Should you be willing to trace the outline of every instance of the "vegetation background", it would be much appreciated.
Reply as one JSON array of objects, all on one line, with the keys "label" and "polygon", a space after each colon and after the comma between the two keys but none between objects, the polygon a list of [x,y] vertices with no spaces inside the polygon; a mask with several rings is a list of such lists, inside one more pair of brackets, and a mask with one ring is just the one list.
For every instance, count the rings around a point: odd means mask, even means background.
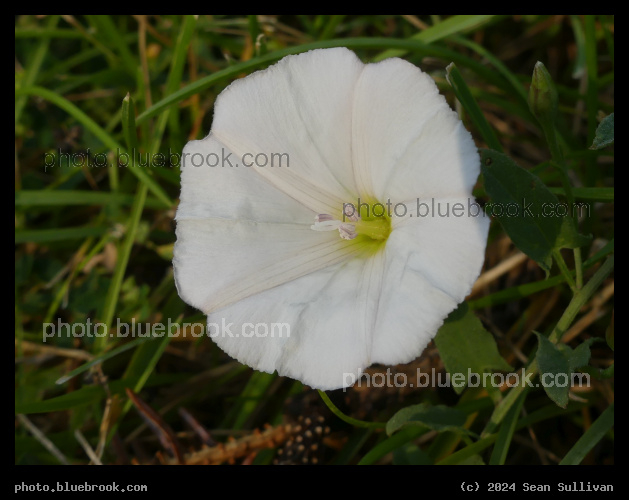
[{"label": "vegetation background", "polygon": [[[599,124],[614,108],[614,16],[210,16],[24,16],[15,18],[15,460],[16,464],[233,463],[555,464],[560,463],[613,464],[613,210],[614,146],[591,150]],[[548,187],[549,196],[584,203],[588,212],[574,217],[579,233],[590,237],[575,251],[552,245],[547,258],[556,260],[547,279],[534,250],[535,234],[528,226],[493,221],[484,271],[464,307],[451,318],[425,353],[412,364],[390,368],[412,379],[418,369],[439,374],[466,368],[550,372],[563,368],[592,376],[590,386],[551,390],[483,389],[360,387],[321,395],[293,380],[254,371],[230,359],[206,337],[197,338],[183,326],[179,337],[146,338],[42,337],[43,323],[77,325],[100,322],[115,330],[119,321],[143,329],[154,323],[204,323],[204,317],[181,301],[175,288],[171,263],[179,182],[178,166],[170,163],[170,153],[179,154],[186,142],[209,133],[215,97],[232,81],[296,52],[347,45],[365,62],[400,56],[428,71],[473,134],[484,155]],[[526,99],[536,61],[543,62],[558,92],[558,113],[550,125],[532,115]],[[491,193],[487,170],[474,191],[481,202],[500,201],[501,193]],[[165,164],[145,165],[147,156],[162,152]],[[119,154],[137,151],[136,164],[125,165]],[[387,367],[373,367],[369,373],[386,373]]]}]

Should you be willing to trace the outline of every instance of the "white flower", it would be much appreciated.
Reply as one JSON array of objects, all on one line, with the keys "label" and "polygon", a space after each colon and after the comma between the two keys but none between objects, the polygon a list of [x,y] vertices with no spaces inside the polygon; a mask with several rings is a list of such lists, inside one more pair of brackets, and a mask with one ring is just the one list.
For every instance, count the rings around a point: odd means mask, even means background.
[{"label": "white flower", "polygon": [[[203,140],[187,143],[182,159],[181,194],[177,217],[177,239],[173,260],[178,291],[183,300],[207,314],[209,322],[229,327],[213,338],[227,354],[256,369],[293,377],[314,388],[333,389],[348,386],[371,363],[395,364],[408,362],[419,356],[450,312],[467,296],[482,266],[489,222],[487,217],[470,215],[478,210],[470,193],[479,173],[479,156],[471,137],[439,92],[433,80],[413,65],[396,57],[366,66],[347,48],[316,50],[282,59],[277,64],[232,83],[217,99],[211,133]],[[367,209],[351,214],[359,199],[370,206],[380,202],[392,212],[384,217],[367,216]],[[274,323],[290,325],[290,336],[272,334]],[[265,325],[269,335],[263,337],[264,327],[251,337],[253,325]],[[462,216],[453,213],[456,202],[466,209]],[[418,217],[434,206],[432,215]]]}]

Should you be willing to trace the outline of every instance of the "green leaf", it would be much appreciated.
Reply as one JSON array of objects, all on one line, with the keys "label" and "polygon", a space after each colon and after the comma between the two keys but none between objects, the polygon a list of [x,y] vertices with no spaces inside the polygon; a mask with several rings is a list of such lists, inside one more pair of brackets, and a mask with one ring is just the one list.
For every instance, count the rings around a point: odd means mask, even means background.
[{"label": "green leaf", "polygon": [[579,248],[589,243],[593,238],[579,234],[575,229],[573,219],[564,216],[561,221],[561,228],[557,239],[555,243],[555,249],[566,248]]},{"label": "green leaf", "polygon": [[598,340],[597,338],[589,338],[574,349],[567,346],[564,349],[564,354],[567,357],[571,372],[573,372],[577,369],[588,365],[590,360],[591,355],[590,348],[591,344]]},{"label": "green leaf", "polygon": [[[614,187],[572,187],[572,193],[575,199],[580,200],[607,202],[614,202]],[[549,187],[550,191],[554,194],[562,196],[566,196],[565,190],[562,188],[557,188]]]},{"label": "green leaf", "polygon": [[98,401],[106,396],[104,389],[99,386],[86,386],[74,391],[49,399],[42,401],[26,402],[19,405],[16,401],[15,409],[15,413],[21,413],[25,414],[36,413],[41,413],[66,410]]},{"label": "green leaf", "polygon": [[[141,183],[138,186],[127,225],[125,238],[119,252],[110,286],[104,300],[103,311],[103,322],[109,327],[111,327],[113,320],[117,303],[120,295],[120,291],[123,280],[133,245],[134,244],[146,198],[148,188],[146,184]],[[98,337],[95,342],[96,351],[99,352],[103,350],[108,341],[107,337]]]},{"label": "green leaf", "polygon": [[432,406],[422,403],[421,404],[410,406],[400,410],[386,423],[386,431],[389,436],[403,428],[411,426],[416,426],[423,427],[440,432],[450,430],[455,431],[470,432],[463,427],[468,416],[460,410],[442,405]]},{"label": "green leaf", "polygon": [[[129,385],[136,394],[140,392],[147,382],[167,346],[172,338],[168,332],[154,342],[143,343],[134,353],[132,359],[128,365],[124,377],[123,381],[132,381],[137,380]],[[126,414],[132,405],[131,399],[126,401],[121,414]]]},{"label": "green leaf", "polygon": [[569,452],[565,456],[559,465],[576,465],[580,464],[590,450],[600,441],[601,441],[607,432],[614,424],[614,403],[612,403],[597,419],[587,431],[581,437]]},{"label": "green leaf", "polygon": [[372,448],[358,463],[358,465],[367,465],[372,464],[387,454],[424,434],[429,430],[425,427],[409,427],[404,429],[392,436],[385,439]]},{"label": "green leaf", "polygon": [[[492,335],[484,329],[480,321],[468,307],[466,303],[462,303],[447,319],[436,335],[435,342],[447,371],[452,377],[456,374],[463,374],[465,378],[465,386],[469,383],[476,384],[475,373],[481,378],[483,373],[498,370],[510,371],[511,367],[500,355],[495,341]],[[460,394],[464,389],[464,385],[460,386],[455,385],[456,380],[453,378],[453,387],[456,393]],[[487,390],[496,389],[490,386]]]},{"label": "green leaf", "polygon": [[[415,40],[419,40],[426,43],[431,43],[442,39],[454,34],[463,33],[479,27],[491,21],[497,17],[492,15],[455,15],[416,34],[409,38]],[[374,61],[379,61],[391,57],[400,57],[407,53],[407,50],[390,49],[383,52],[374,58]]]},{"label": "green leaf", "polygon": [[612,113],[603,119],[597,127],[595,137],[592,146],[589,148],[595,150],[601,149],[605,147],[614,143],[614,113]]},{"label": "green leaf", "polygon": [[102,42],[106,45],[116,50],[119,54],[123,64],[130,74],[134,74],[139,64],[135,57],[117,28],[110,16],[106,15],[88,15],[88,19],[95,29],[97,37],[102,37]]},{"label": "green leaf", "polygon": [[[568,400],[568,394],[572,380],[572,374],[579,368],[587,367],[591,356],[590,348],[591,344],[602,339],[592,338],[588,339],[574,349],[564,344],[555,345],[550,340],[536,332],[539,342],[537,361],[540,371],[542,384],[549,397],[562,408],[566,407]],[[561,373],[565,377],[558,377]]]},{"label": "green leaf", "polygon": [[465,459],[461,461],[458,465],[486,465],[481,456],[477,454],[474,454]]},{"label": "green leaf", "polygon": [[393,451],[393,465],[433,465],[432,461],[428,455],[416,445],[410,443]]},{"label": "green leaf", "polygon": [[539,264],[548,274],[551,268],[553,251],[563,248],[577,248],[587,243],[589,239],[577,233],[571,218],[565,217],[565,206],[561,205],[556,197],[537,176],[520,167],[509,157],[493,150],[481,149],[481,167],[485,182],[485,188],[492,201],[491,206],[486,208],[486,212],[496,217],[516,246]]},{"label": "green leaf", "polygon": [[138,152],[137,135],[135,120],[135,105],[133,99],[128,92],[123,100],[122,109],[122,117],[123,135],[128,149],[132,158],[135,158],[135,153]]},{"label": "green leaf", "polygon": [[[536,332],[539,344],[536,357],[538,366],[540,371],[540,379],[546,393],[558,406],[565,408],[568,403],[568,394],[570,386],[570,377],[572,372],[570,368],[570,363],[568,357],[554,344],[544,336]],[[558,375],[564,375],[565,379]]]},{"label": "green leaf", "polygon": [[237,412],[230,412],[230,416],[234,416],[233,422],[231,428],[236,429],[242,429],[252,415],[265,401],[267,393],[271,385],[277,378],[277,374],[254,371],[251,376],[247,384],[241,394],[241,400],[233,407]]},{"label": "green leaf", "polygon": [[149,337],[145,338],[137,338],[118,347],[107,352],[103,353],[73,370],[69,373],[59,378],[56,382],[56,384],[63,384],[76,376],[86,371],[93,366],[99,363],[101,363],[122,353],[150,339]]},{"label": "green leaf", "polygon": [[525,389],[516,402],[511,408],[505,417],[500,427],[495,445],[491,455],[489,465],[504,465],[510,445],[522,407],[528,391]]},{"label": "green leaf", "polygon": [[[96,205],[108,205],[112,204],[131,205],[134,199],[134,195],[122,193],[101,192],[82,190],[50,190],[43,189],[39,190],[21,190],[15,192],[15,206],[27,207],[52,206]],[[147,198],[146,203],[146,207],[166,209],[171,207],[159,199],[152,198]]]},{"label": "green leaf", "polygon": [[481,452],[494,443],[497,435],[493,434],[474,443],[446,457],[435,465],[453,465],[465,463],[468,463],[468,460],[473,460],[473,456]]}]

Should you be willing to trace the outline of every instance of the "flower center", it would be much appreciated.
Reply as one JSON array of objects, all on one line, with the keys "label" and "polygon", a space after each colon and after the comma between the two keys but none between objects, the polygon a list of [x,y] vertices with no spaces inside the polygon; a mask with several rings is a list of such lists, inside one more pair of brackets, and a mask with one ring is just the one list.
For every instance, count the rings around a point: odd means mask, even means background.
[{"label": "flower center", "polygon": [[[353,205],[345,204],[342,219],[344,220],[335,219],[331,214],[320,214],[315,217],[315,224],[310,227],[316,231],[323,231],[338,230],[341,238],[348,240],[353,240],[359,236],[363,236],[369,239],[379,241],[385,241],[388,237],[391,231],[390,219],[385,215],[378,216],[370,215],[368,210],[364,210],[359,213],[354,209]],[[345,209],[349,206],[351,210]]]}]

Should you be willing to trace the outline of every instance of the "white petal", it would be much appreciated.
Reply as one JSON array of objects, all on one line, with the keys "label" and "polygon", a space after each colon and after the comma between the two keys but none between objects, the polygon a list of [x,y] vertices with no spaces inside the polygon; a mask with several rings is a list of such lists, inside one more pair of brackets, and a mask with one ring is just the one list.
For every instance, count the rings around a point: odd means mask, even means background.
[{"label": "white petal", "polygon": [[283,223],[311,222],[316,214],[294,199],[280,191],[260,175],[257,167],[235,166],[231,167],[223,158],[236,165],[235,155],[211,134],[202,140],[190,141],[183,150],[181,165],[181,193],[176,220],[213,218]]},{"label": "white petal", "polygon": [[174,249],[173,263],[177,288],[182,299],[189,304],[207,313],[308,274],[346,260],[364,251],[364,246],[358,241],[341,240],[337,232],[324,233],[311,230],[309,224],[284,224],[222,219],[184,219],[177,222],[177,242]]},{"label": "white petal", "polygon": [[240,337],[218,336],[213,339],[229,355],[258,370],[269,372],[277,370],[279,374],[297,379],[314,388],[329,390],[352,385],[363,369],[371,363],[370,352],[382,271],[382,253],[379,258],[350,260],[302,277],[249,298],[209,315],[209,323],[233,323],[231,329],[234,334],[242,332],[243,324],[261,325],[261,332],[266,327],[272,332],[273,324],[284,323],[290,325],[290,337]]},{"label": "white petal", "polygon": [[[489,217],[456,217],[451,215],[447,217],[406,218],[402,221],[393,220],[393,230],[387,241],[385,251],[385,269],[374,339],[372,361],[387,364],[406,363],[418,356],[434,336],[446,317],[469,293],[482,267],[489,224]],[[445,215],[445,203],[466,203],[466,199],[436,200],[443,205]]]},{"label": "white petal", "polygon": [[344,48],[317,50],[284,58],[275,65],[233,83],[221,93],[216,102],[212,131],[219,140],[241,157],[245,154],[288,154],[290,167],[257,168],[260,174],[280,190],[291,195],[316,212],[336,214],[342,209],[342,204],[353,197],[354,183],[351,160],[352,97],[355,83],[364,66],[352,52]]},{"label": "white petal", "polygon": [[476,181],[479,171],[479,158],[471,136],[440,94],[432,78],[413,65],[400,59],[394,58],[366,66],[356,86],[354,101],[353,132],[354,167],[361,196],[372,195],[384,204],[387,200],[396,203],[427,196],[441,197],[466,196]]}]

